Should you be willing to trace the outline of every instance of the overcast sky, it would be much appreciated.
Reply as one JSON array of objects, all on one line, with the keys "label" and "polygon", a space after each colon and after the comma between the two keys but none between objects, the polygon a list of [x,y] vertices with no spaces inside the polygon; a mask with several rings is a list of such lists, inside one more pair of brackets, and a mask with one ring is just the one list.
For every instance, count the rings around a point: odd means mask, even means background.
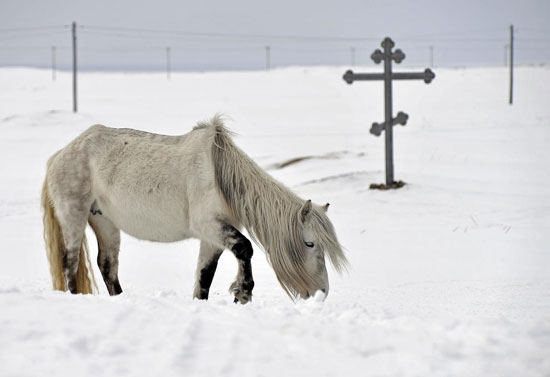
[{"label": "overcast sky", "polygon": [[[356,65],[373,65],[369,57],[384,36],[391,36],[406,54],[405,66],[430,66],[430,46],[433,46],[433,62],[435,66],[503,65],[510,24],[516,27],[516,62],[527,64],[550,62],[550,0],[494,1],[467,0],[457,1],[440,0],[332,1],[311,0],[245,1],[182,1],[168,0],[146,1],[128,0],[60,1],[0,0],[0,65],[20,65],[50,67],[51,61],[51,46],[56,46],[56,59],[59,67],[70,67],[71,42],[69,25],[75,20],[78,25],[79,62],[82,69],[132,69],[163,70],[166,65],[166,46],[171,47],[171,64],[176,70],[245,69],[264,69],[266,62],[266,46],[270,46],[271,66],[328,64],[333,65],[351,65],[354,47]],[[52,28],[25,30],[10,29],[44,27]]]}]

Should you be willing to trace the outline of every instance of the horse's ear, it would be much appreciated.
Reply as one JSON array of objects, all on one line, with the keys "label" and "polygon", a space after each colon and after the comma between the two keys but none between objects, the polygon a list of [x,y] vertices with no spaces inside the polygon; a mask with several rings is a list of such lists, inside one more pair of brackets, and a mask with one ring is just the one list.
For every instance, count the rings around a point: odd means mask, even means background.
[{"label": "horse's ear", "polygon": [[302,206],[300,210],[300,218],[302,223],[305,223],[309,218],[311,214],[312,207],[312,203],[311,200],[307,200]]},{"label": "horse's ear", "polygon": [[330,205],[330,203],[327,203],[322,207],[325,213],[327,212]]}]

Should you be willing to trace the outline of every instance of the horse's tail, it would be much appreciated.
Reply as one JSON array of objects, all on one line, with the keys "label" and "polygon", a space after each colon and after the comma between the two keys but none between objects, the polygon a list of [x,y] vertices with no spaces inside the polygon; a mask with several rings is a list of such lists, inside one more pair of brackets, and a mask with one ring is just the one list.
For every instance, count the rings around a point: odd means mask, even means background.
[{"label": "horse's tail", "polygon": [[[48,191],[47,178],[46,178],[43,185],[42,192],[41,201],[43,212],[44,237],[47,255],[50,265],[50,272],[54,290],[66,291],[68,289],[63,271],[63,256],[65,245],[61,227],[57,219]],[[77,293],[90,294],[94,293],[93,286],[97,287],[92,270],[92,280],[89,276],[88,265],[91,267],[87,242],[85,235],[83,235],[81,243],[79,262],[76,279]]]}]

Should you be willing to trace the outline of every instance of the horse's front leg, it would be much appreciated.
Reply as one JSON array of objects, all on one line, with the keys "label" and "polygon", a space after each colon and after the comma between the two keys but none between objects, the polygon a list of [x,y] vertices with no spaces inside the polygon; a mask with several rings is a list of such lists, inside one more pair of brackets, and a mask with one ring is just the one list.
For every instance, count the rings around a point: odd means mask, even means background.
[{"label": "horse's front leg", "polygon": [[224,246],[233,252],[238,262],[238,273],[236,279],[230,286],[230,290],[235,296],[234,302],[244,304],[252,300],[252,290],[254,286],[253,276],[252,278],[251,258],[253,254],[253,250],[251,242],[234,227],[226,223],[222,222],[220,231],[222,240]]},{"label": "horse's front leg", "polygon": [[207,300],[209,295],[209,291],[217,266],[219,258],[224,250],[204,241],[201,241],[199,256],[197,264],[196,276],[196,280],[193,297],[199,299]]}]

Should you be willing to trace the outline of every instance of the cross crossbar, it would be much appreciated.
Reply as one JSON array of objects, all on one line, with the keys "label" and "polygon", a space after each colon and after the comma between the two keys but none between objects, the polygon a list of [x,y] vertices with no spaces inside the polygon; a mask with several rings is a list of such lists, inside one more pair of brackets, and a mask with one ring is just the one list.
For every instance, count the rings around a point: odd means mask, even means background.
[{"label": "cross crossbar", "polygon": [[[430,83],[435,77],[435,75],[431,69],[427,69],[423,72],[397,72],[390,75],[390,80],[406,80],[423,79],[426,83]],[[351,70],[347,70],[343,77],[343,78],[348,84],[352,84],[355,81],[368,81],[385,80],[387,76],[383,73],[355,73]]]},{"label": "cross crossbar", "polygon": [[429,68],[421,72],[392,72],[392,61],[399,63],[405,59],[405,55],[400,49],[392,50],[395,45],[393,41],[389,38],[385,38],[381,44],[383,51],[376,49],[370,58],[377,64],[384,62],[384,73],[355,73],[350,70],[346,71],[343,78],[349,85],[356,81],[374,81],[379,80],[384,81],[385,103],[385,121],[382,123],[373,123],[370,132],[376,136],[380,136],[383,130],[385,133],[386,180],[386,186],[382,185],[375,185],[379,188],[384,188],[402,187],[402,184],[395,184],[394,179],[393,154],[393,125],[397,124],[406,125],[409,116],[403,112],[399,112],[396,118],[393,117],[392,100],[392,84],[393,80],[411,80],[422,79],[427,85],[435,78],[435,74]]}]

